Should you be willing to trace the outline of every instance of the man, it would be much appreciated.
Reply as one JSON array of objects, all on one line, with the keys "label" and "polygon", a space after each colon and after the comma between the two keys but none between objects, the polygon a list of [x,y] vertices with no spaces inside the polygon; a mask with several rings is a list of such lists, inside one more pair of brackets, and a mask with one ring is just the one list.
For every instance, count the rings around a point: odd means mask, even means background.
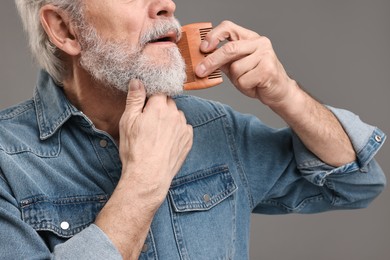
[{"label": "man", "polygon": [[[39,0],[33,1],[15,0],[30,39],[32,50],[42,69],[33,99],[0,113],[0,251],[5,258],[126,259],[248,259],[249,220],[251,212],[270,214],[321,212],[327,210],[365,207],[384,187],[385,177],[373,157],[383,143],[386,136],[378,129],[365,124],[348,111],[324,107],[300,89],[296,82],[289,78],[276,56],[268,39],[229,22],[224,22],[209,33],[201,47],[204,52],[216,51],[198,65],[196,73],[203,78],[219,67],[226,73],[236,88],[249,97],[258,99],[282,117],[291,128],[278,130],[270,129],[254,117],[237,113],[227,106],[193,97],[179,95],[185,78],[185,68],[176,44],[181,29],[174,18],[175,4],[169,0],[122,1],[116,0]],[[225,39],[229,41],[217,50],[217,45]]]}]

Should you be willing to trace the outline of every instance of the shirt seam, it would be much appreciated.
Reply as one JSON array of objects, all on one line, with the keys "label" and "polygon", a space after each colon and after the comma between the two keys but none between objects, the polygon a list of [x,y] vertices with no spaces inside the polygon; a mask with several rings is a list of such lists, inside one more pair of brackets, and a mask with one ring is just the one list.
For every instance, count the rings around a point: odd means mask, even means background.
[{"label": "shirt seam", "polygon": [[[254,200],[251,194],[250,189],[244,168],[243,169],[243,164],[238,153],[239,153],[237,146],[236,141],[232,132],[232,127],[231,118],[229,117],[230,118],[225,118],[225,120],[223,120],[225,133],[227,135],[227,139],[232,156],[235,162],[237,162],[236,167],[242,183],[245,188],[245,192],[248,198],[249,203],[252,210],[255,206]],[[226,108],[221,108],[224,109],[227,116]]]}]

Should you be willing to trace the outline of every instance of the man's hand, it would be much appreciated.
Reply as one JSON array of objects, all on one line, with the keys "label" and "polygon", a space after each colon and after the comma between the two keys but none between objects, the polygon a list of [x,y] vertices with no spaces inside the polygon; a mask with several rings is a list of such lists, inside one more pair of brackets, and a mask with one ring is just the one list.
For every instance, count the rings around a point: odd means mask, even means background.
[{"label": "man's hand", "polygon": [[130,91],[128,96],[126,108],[120,122],[120,155],[123,167],[122,172],[122,179],[134,183],[137,187],[143,198],[150,198],[152,203],[157,198],[157,203],[164,199],[173,178],[179,170],[192,146],[193,131],[191,126],[187,124],[186,119],[183,112],[178,110],[174,101],[169,97],[162,95],[157,95],[151,96],[145,104],[145,92],[141,82],[135,80],[130,83]]},{"label": "man's hand", "polygon": [[[196,71],[198,76],[203,77],[208,75],[219,68],[227,75],[236,88],[249,97],[260,99],[264,104],[272,106],[275,103],[281,102],[288,98],[293,86],[297,84],[291,79],[290,79],[282,65],[279,61],[274,51],[271,43],[269,39],[254,32],[241,27],[231,22],[225,21],[211,31],[206,37],[201,46],[201,51],[207,53],[215,51],[207,56],[202,63],[198,65]],[[228,40],[221,48],[217,49],[219,43]]]},{"label": "man's hand", "polygon": [[112,196],[98,216],[96,223],[108,236],[116,246],[125,259],[137,259],[149,230],[154,215],[165,198],[172,180],[180,169],[192,146],[193,136],[193,128],[187,124],[184,114],[178,110],[175,103],[171,98],[161,95],[151,96],[145,104],[146,96],[142,83],[133,79],[130,83],[126,107],[119,124],[120,132],[120,139],[119,150],[122,163],[122,173],[121,178]]},{"label": "man's hand", "polygon": [[[214,52],[208,55],[197,67],[196,72],[199,77],[205,77],[219,68],[228,76],[237,89],[247,96],[258,99],[283,118],[300,138],[309,150],[315,154],[323,161],[333,166],[340,166],[356,159],[355,152],[347,135],[338,121],[332,113],[302,90],[294,80],[289,77],[276,55],[269,39],[254,32],[241,27],[231,22],[223,22],[207,35],[200,48],[204,53]],[[218,49],[218,44],[226,40],[229,41]]]}]

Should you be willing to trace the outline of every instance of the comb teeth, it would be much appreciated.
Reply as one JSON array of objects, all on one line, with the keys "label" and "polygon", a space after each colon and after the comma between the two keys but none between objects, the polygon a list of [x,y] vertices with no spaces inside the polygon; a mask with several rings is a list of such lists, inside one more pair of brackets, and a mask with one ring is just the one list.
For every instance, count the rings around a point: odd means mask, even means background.
[{"label": "comb teeth", "polygon": [[222,73],[221,70],[217,69],[219,70],[217,70],[208,76],[208,79],[213,79],[220,78],[222,77]]},{"label": "comb teeth", "polygon": [[[199,30],[201,41],[204,41],[207,35],[212,29],[212,27],[208,27],[210,28],[200,28]],[[214,79],[221,78],[222,76],[222,72],[218,69],[207,77],[209,79]],[[209,56],[206,53],[205,57]]]},{"label": "comb teeth", "polygon": [[184,59],[186,66],[186,80],[185,84],[187,83],[196,81],[196,76],[193,70],[193,65],[191,55],[191,51],[189,47],[188,41],[187,34],[186,32],[182,32],[182,36],[180,41],[177,44],[178,47]]},{"label": "comb teeth", "polygon": [[223,82],[222,73],[220,70],[217,70],[205,78],[201,78],[197,77],[194,71],[196,66],[209,54],[200,53],[200,46],[201,42],[205,39],[207,35],[212,29],[212,23],[196,23],[188,25],[182,27],[182,36],[181,40],[177,44],[186,64],[186,70],[187,80],[184,86],[184,90],[190,90],[207,88],[215,86]]},{"label": "comb teeth", "polygon": [[212,30],[211,26],[210,28],[200,28],[199,30],[201,41],[203,41],[206,37],[206,35]]}]

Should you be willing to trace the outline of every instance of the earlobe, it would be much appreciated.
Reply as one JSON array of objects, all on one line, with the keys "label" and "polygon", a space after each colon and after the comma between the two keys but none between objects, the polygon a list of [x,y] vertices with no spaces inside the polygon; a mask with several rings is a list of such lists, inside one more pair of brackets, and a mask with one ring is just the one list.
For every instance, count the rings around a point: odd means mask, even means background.
[{"label": "earlobe", "polygon": [[80,44],[75,36],[74,30],[69,18],[67,14],[66,14],[58,8],[52,5],[46,5],[41,8],[40,13],[40,17],[41,23],[51,42],[64,52],[72,56],[76,56],[80,54],[81,50]]}]

